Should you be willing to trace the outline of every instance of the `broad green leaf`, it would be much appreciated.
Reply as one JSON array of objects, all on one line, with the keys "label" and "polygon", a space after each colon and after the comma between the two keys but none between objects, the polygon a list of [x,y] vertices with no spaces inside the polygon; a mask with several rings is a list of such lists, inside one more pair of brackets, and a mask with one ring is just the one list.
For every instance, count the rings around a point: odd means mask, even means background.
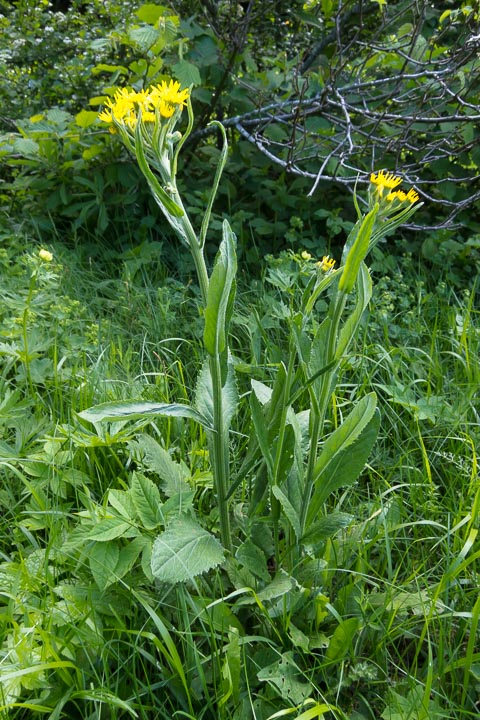
[{"label": "broad green leaf", "polygon": [[251,540],[247,539],[237,550],[235,555],[240,564],[242,565],[254,575],[265,581],[270,580],[270,575],[268,571],[266,559],[264,552],[256,545]]},{"label": "broad green leaf", "polygon": [[283,698],[296,705],[302,705],[312,692],[314,687],[308,682],[304,682],[305,676],[301,671],[295,661],[293,652],[287,652],[282,654],[281,658],[277,661],[261,669],[257,674],[258,679],[264,682],[268,682],[274,685],[280,693]]},{"label": "broad green leaf", "polygon": [[98,116],[98,112],[92,111],[83,110],[76,114],[75,119],[76,125],[82,128],[88,127],[96,123]]},{"label": "broad green leaf", "polygon": [[89,422],[94,423],[109,421],[110,422],[159,416],[170,417],[181,417],[197,421],[207,429],[212,429],[206,417],[190,406],[179,404],[175,404],[129,401],[120,401],[118,402],[108,402],[97,405],[78,413],[79,417]]},{"label": "broad green leaf", "polygon": [[209,283],[205,313],[204,344],[207,351],[212,357],[225,352],[227,345],[228,327],[234,303],[237,265],[235,246],[235,236],[226,220],[223,224],[223,235]]},{"label": "broad green leaf", "polygon": [[191,63],[185,60],[180,60],[180,61],[172,65],[172,71],[175,76],[183,87],[198,86],[202,83],[201,77],[198,68]]},{"label": "broad green leaf", "polygon": [[341,529],[348,526],[353,520],[355,516],[342,512],[334,512],[321,518],[312,524],[302,538],[302,543],[310,545],[314,545],[336,534]]},{"label": "broad green leaf", "polygon": [[[209,429],[213,427],[214,420],[213,393],[212,383],[209,362],[206,361],[201,370],[197,382],[195,402],[196,407],[201,415],[205,419],[203,425]],[[238,394],[233,367],[233,363],[229,360],[227,364],[227,371],[226,376],[222,390],[222,405],[223,427],[224,433],[228,432],[233,417],[236,411],[238,404]]]},{"label": "broad green leaf", "polygon": [[285,595],[293,589],[295,583],[293,579],[288,575],[286,573],[280,572],[274,578],[271,583],[261,590],[258,594],[258,598],[263,602],[271,601]]},{"label": "broad green leaf", "polygon": [[125,491],[117,489],[110,489],[108,492],[108,503],[119,515],[132,524],[135,522],[136,515],[135,508],[133,504],[130,490]]},{"label": "broad green leaf", "polygon": [[354,636],[359,628],[360,620],[356,617],[351,617],[341,622],[334,632],[330,640],[326,653],[326,659],[331,662],[336,662],[341,660],[347,653],[351,647]]},{"label": "broad green leaf", "polygon": [[163,448],[152,436],[145,434],[138,434],[135,441],[130,443],[131,448],[140,452],[143,457],[138,461],[147,469],[157,474],[162,482],[162,489],[169,498],[180,493],[185,493],[190,491],[190,486],[187,481],[190,476],[188,469],[184,464],[178,463],[173,460],[169,452]]},{"label": "broad green leaf", "polygon": [[161,509],[162,505],[158,488],[151,480],[140,473],[134,472],[132,477],[131,488],[131,495],[133,503],[137,511],[139,519],[145,529],[151,530],[156,528],[163,523],[163,518]]},{"label": "broad green leaf", "polygon": [[131,536],[131,532],[135,533],[135,530],[130,523],[118,518],[113,517],[103,519],[95,525],[93,527],[87,535],[87,539],[102,543],[109,542],[117,538],[125,536]]},{"label": "broad green leaf", "polygon": [[249,397],[251,416],[256,436],[257,441],[266,464],[270,480],[273,479],[274,466],[272,454],[272,449],[269,437],[268,427],[263,407],[258,398],[256,393],[252,392]]},{"label": "broad green leaf", "polygon": [[152,551],[151,567],[153,575],[159,580],[166,583],[174,584],[188,581],[222,563],[224,559],[224,551],[217,539],[193,520],[188,518],[181,518],[176,521],[163,533],[155,539]]},{"label": "broad green leaf", "polygon": [[101,591],[105,590],[110,585],[114,583],[117,579],[115,572],[119,558],[120,550],[118,544],[114,542],[95,542],[91,548],[88,555],[90,568],[95,581]]},{"label": "broad green leaf", "polygon": [[359,401],[355,407],[342,424],[327,439],[314,469],[314,482],[315,486],[308,510],[307,523],[307,529],[315,519],[322,505],[331,493],[342,486],[348,486],[353,484],[362,470],[377,436],[379,424],[379,416],[376,412],[376,393],[370,393]]},{"label": "broad green leaf", "polygon": [[300,519],[298,513],[286,495],[282,491],[279,486],[274,486],[272,489],[273,494],[279,502],[285,515],[290,523],[295,533],[297,540],[300,536],[301,531],[300,526]]},{"label": "broad green leaf", "polygon": [[39,147],[38,143],[33,140],[29,138],[15,138],[13,145],[14,152],[23,155],[27,157],[38,157],[39,153]]},{"label": "broad green leaf", "polygon": [[161,5],[152,4],[151,2],[146,4],[142,4],[135,12],[138,18],[143,22],[153,25],[157,22],[160,17],[164,16],[165,12],[165,8]]},{"label": "broad green leaf", "polygon": [[146,51],[150,49],[160,37],[160,32],[151,26],[146,24],[138,27],[130,27],[128,30],[128,38],[140,47],[142,51]]},{"label": "broad green leaf", "polygon": [[115,571],[116,578],[120,579],[126,575],[133,567],[146,546],[150,544],[149,538],[144,537],[136,537],[127,545],[119,549],[119,555]]}]

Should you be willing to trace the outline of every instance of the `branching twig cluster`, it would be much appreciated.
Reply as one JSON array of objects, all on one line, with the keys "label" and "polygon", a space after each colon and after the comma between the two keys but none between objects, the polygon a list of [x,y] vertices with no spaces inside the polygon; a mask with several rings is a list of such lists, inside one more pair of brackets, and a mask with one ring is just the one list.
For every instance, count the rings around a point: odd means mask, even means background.
[{"label": "branching twig cluster", "polygon": [[[292,93],[288,99],[279,99],[250,112],[223,120],[225,125],[236,129],[240,136],[253,144],[276,165],[291,173],[312,179],[310,195],[325,181],[340,183],[353,192],[356,183],[367,183],[371,170],[383,168],[400,173],[407,184],[414,185],[424,199],[443,206],[435,228],[454,226],[460,213],[480,198],[480,134],[476,129],[480,120],[480,37],[463,16],[445,20],[443,26],[428,20],[427,11],[431,4],[424,0],[393,4],[391,12],[372,15],[373,2],[341,3],[332,29],[316,42],[298,67],[297,86],[303,88],[301,93]],[[272,139],[271,125],[283,130],[284,140]],[[329,45],[330,49],[328,64],[318,61]]]}]

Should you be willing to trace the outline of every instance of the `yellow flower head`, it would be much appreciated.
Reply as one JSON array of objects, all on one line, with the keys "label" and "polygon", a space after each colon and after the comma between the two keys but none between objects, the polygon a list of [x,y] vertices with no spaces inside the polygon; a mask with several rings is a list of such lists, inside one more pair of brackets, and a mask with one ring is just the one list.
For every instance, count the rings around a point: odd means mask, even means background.
[{"label": "yellow flower head", "polygon": [[49,251],[45,249],[40,249],[38,255],[41,260],[48,263],[52,261],[53,259],[53,254]]},{"label": "yellow flower head", "polygon": [[415,202],[419,201],[420,197],[416,191],[413,188],[408,191],[406,198],[409,202],[413,204]]},{"label": "yellow flower head", "polygon": [[325,273],[333,269],[333,268],[335,264],[335,260],[330,258],[329,256],[324,256],[320,262],[319,260],[316,264],[319,269]]},{"label": "yellow flower head", "polygon": [[106,108],[99,115],[99,119],[112,126],[111,130],[115,131],[115,122],[122,123],[130,130],[134,131],[138,121],[138,117],[140,110],[143,123],[154,123],[156,119],[156,111],[163,118],[170,118],[177,109],[186,105],[189,95],[189,89],[180,90],[180,82],[171,80],[163,81],[158,85],[146,90],[136,91],[123,88],[116,91],[113,99],[107,99]]},{"label": "yellow flower head", "polygon": [[376,186],[376,192],[380,198],[381,196],[382,198],[384,189],[392,190],[399,185],[402,181],[402,179],[390,172],[386,173],[382,170],[377,173],[372,173],[370,176],[370,182]]},{"label": "yellow flower head", "polygon": [[311,259],[312,256],[311,255],[308,251],[304,250],[301,253],[301,257],[302,259],[307,261]]},{"label": "yellow flower head", "polygon": [[392,202],[396,200],[400,202],[400,203],[409,202],[412,204],[416,202],[420,199],[418,193],[413,189],[411,189],[406,193],[400,190],[391,192],[385,197],[388,202]]}]

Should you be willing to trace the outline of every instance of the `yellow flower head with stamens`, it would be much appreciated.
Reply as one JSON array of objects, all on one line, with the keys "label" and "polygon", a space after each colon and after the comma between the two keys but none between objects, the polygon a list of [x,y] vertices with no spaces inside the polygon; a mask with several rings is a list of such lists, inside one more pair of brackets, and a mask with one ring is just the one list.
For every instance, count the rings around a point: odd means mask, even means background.
[{"label": "yellow flower head with stamens", "polygon": [[383,197],[383,193],[384,189],[392,190],[399,185],[402,181],[402,179],[390,172],[386,173],[382,170],[377,173],[372,173],[370,176],[370,182],[376,186],[376,193],[379,197]]},{"label": "yellow flower head with stamens", "polygon": [[137,91],[121,88],[115,92],[113,100],[109,98],[106,103],[106,107],[99,115],[99,119],[110,125],[110,131],[115,132],[115,123],[124,124],[129,130],[134,131],[137,124],[140,110],[143,123],[155,123],[157,110],[161,118],[167,119],[173,116],[176,110],[186,105],[189,95],[189,89],[182,89],[179,82],[172,80],[163,82],[146,90]]}]

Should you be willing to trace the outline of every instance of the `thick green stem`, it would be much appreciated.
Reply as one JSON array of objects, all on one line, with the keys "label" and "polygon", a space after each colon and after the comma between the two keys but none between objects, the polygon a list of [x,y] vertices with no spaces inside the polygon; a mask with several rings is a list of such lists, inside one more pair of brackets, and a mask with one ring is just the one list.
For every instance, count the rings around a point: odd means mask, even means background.
[{"label": "thick green stem", "polygon": [[[213,415],[212,450],[211,463],[219,515],[220,535],[223,546],[231,552],[232,546],[227,496],[229,483],[228,433],[224,432],[223,415],[223,402],[220,358],[218,354],[209,358],[209,363],[212,386]],[[203,249],[185,211],[183,216],[179,219],[185,238],[189,246],[195,265],[204,307],[207,303],[209,280]],[[177,204],[183,208],[180,196],[176,192],[174,198]]]},{"label": "thick green stem", "polygon": [[212,468],[217,498],[219,516],[220,536],[223,545],[228,551],[232,551],[232,544],[227,496],[228,492],[229,478],[228,433],[224,432],[223,411],[223,404],[221,374],[220,357],[218,354],[209,358],[212,385],[213,407],[213,416],[212,461]]},{"label": "thick green stem", "polygon": [[[280,470],[284,449],[284,443],[287,423],[288,401],[291,393],[292,375],[293,377],[295,355],[293,342],[291,339],[290,344],[289,359],[283,392],[282,411],[279,423],[279,428],[273,472],[273,486],[279,485],[279,480]],[[279,544],[279,529],[280,503],[271,491],[271,501],[272,515],[274,530],[275,556],[278,568],[280,567]]]},{"label": "thick green stem", "polygon": [[22,326],[24,362],[25,372],[28,386],[32,397],[35,393],[31,374],[28,335],[28,324],[30,308],[31,303],[36,284],[37,276],[37,270],[33,271],[31,276],[29,290],[22,318]]}]

